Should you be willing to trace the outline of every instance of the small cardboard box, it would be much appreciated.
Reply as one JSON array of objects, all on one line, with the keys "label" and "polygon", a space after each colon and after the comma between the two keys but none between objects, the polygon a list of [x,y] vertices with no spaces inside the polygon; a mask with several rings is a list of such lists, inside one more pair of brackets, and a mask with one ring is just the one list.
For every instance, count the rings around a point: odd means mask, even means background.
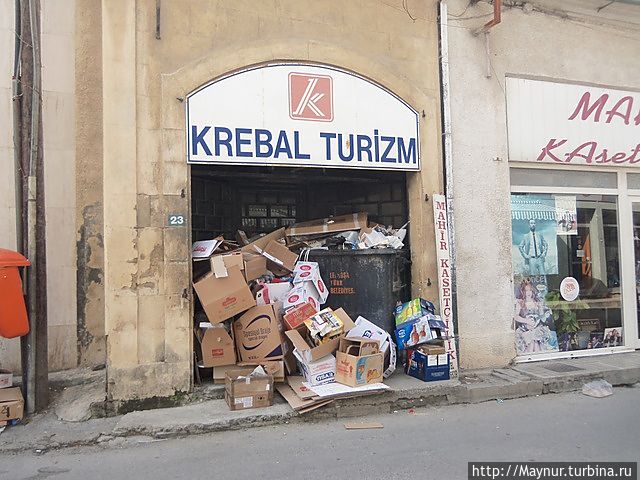
[{"label": "small cardboard box", "polygon": [[6,370],[0,369],[0,388],[8,388],[12,386],[13,384],[13,376],[12,372]]},{"label": "small cardboard box", "polygon": [[423,352],[422,347],[417,349],[407,349],[407,361],[406,374],[426,382],[431,381],[449,380],[450,376],[449,354],[437,355],[429,355]]},{"label": "small cardboard box", "polygon": [[0,422],[11,420],[17,420],[22,419],[23,416],[24,402],[21,391],[19,387],[12,387],[10,388],[6,388],[0,389]]},{"label": "small cardboard box", "polygon": [[331,233],[352,230],[358,230],[367,227],[368,221],[367,213],[362,212],[360,213],[348,214],[344,215],[298,223],[286,229],[286,235],[291,236],[310,235]]},{"label": "small cardboard box", "polygon": [[263,255],[248,253],[243,253],[244,269],[244,273],[246,281],[249,282],[267,274],[267,268],[266,259]]},{"label": "small cardboard box", "polygon": [[218,324],[214,325],[205,323],[201,323],[199,328],[196,329],[196,337],[198,341],[200,349],[199,353],[200,365],[205,368],[228,365],[234,365],[236,361],[235,343],[232,337],[222,324]]},{"label": "small cardboard box", "polygon": [[286,330],[297,328],[301,324],[307,319],[317,313],[317,309],[310,303],[302,303],[288,310],[283,317]]},{"label": "small cardboard box", "polygon": [[379,341],[365,338],[341,338],[337,354],[336,355],[336,382],[353,387],[382,382],[383,374],[384,354],[379,351]]},{"label": "small cardboard box", "polygon": [[427,314],[416,320],[412,320],[404,323],[396,327],[396,337],[398,344],[398,349],[401,350],[424,343],[431,340],[441,338],[444,333],[445,325],[438,315]]},{"label": "small cardboard box", "polygon": [[256,305],[255,300],[243,276],[241,271],[236,265],[228,269],[228,277],[217,278],[212,271],[194,282],[194,288],[201,302],[209,321],[213,324],[219,323]]},{"label": "small cardboard box", "polygon": [[228,370],[225,375],[225,399],[231,411],[265,407],[273,405],[274,378],[270,375],[262,376],[250,376],[253,368],[244,368],[246,369]]},{"label": "small cardboard box", "polygon": [[290,251],[286,246],[275,240],[271,240],[262,251],[259,247],[256,247],[256,251],[268,259],[267,265],[270,270],[277,274],[285,274],[293,271],[298,257],[298,255]]},{"label": "small cardboard box", "polygon": [[297,350],[294,350],[294,354],[298,362],[299,369],[302,375],[308,383],[312,386],[320,385],[334,382],[336,374],[336,358],[334,355],[330,354],[314,361],[307,361],[301,356]]},{"label": "small cardboard box", "polygon": [[421,298],[417,298],[396,307],[394,311],[396,325],[397,325],[416,320],[427,314],[435,315],[435,308],[433,304],[427,300]]},{"label": "small cardboard box", "polygon": [[253,307],[233,322],[234,334],[239,361],[250,363],[260,363],[266,360],[279,360],[284,356],[281,319],[281,304],[276,304]]},{"label": "small cardboard box", "polygon": [[273,283],[263,284],[261,289],[256,292],[256,302],[258,306],[272,304],[284,301],[288,294],[292,289],[292,285],[287,282],[281,282],[279,283]]},{"label": "small cardboard box", "polygon": [[231,370],[238,369],[238,365],[226,365],[224,366],[219,366],[213,367],[212,377],[214,384],[225,384],[226,372]]},{"label": "small cardboard box", "polygon": [[360,315],[355,322],[355,327],[350,330],[346,336],[348,338],[364,337],[379,341],[380,345],[380,350],[384,355],[385,359],[384,363],[385,367],[383,374],[384,378],[389,378],[396,368],[396,347],[389,333],[384,330]]},{"label": "small cardboard box", "polygon": [[274,383],[281,383],[285,382],[285,365],[283,360],[278,360],[274,361],[267,361],[261,362],[257,364],[239,363],[238,364],[239,367],[249,367],[254,368],[259,365],[263,367],[266,373],[274,377]]},{"label": "small cardboard box", "polygon": [[310,303],[315,309],[317,313],[320,309],[319,299],[316,295],[315,290],[309,289],[306,282],[297,285],[291,290],[283,302],[283,307],[285,311],[305,303]]},{"label": "small cardboard box", "polygon": [[[339,343],[340,337],[329,340],[318,346],[314,346],[309,337],[309,332],[305,324],[303,323],[295,328],[285,332],[286,336],[289,338],[298,354],[304,361],[308,363],[334,353],[338,347]],[[354,325],[353,321],[342,308],[333,311],[342,321],[344,326],[343,329],[346,334]]]}]

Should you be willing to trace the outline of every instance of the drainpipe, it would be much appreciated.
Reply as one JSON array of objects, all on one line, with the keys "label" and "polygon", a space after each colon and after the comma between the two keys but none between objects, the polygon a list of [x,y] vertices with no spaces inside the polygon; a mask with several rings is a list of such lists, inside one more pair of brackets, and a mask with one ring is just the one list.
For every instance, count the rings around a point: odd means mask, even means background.
[{"label": "drainpipe", "polygon": [[40,114],[40,93],[41,87],[39,26],[37,20],[37,0],[29,0],[29,14],[33,60],[33,76],[31,92],[31,108],[30,145],[28,169],[27,196],[27,256],[31,264],[28,274],[28,297],[30,330],[29,347],[27,353],[27,366],[29,374],[27,378],[27,392],[26,405],[28,414],[36,411],[37,366],[36,362],[38,353],[46,355],[46,352],[37,352],[37,313],[38,308],[37,291],[38,284],[37,277],[37,229],[36,217],[37,213],[37,166],[39,150]]},{"label": "drainpipe", "polygon": [[450,101],[449,61],[448,48],[448,10],[446,1],[439,1],[439,44],[440,56],[439,60],[440,66],[441,99],[443,150],[445,178],[445,193],[447,212],[447,218],[449,238],[449,249],[451,264],[452,315],[454,326],[454,331],[457,331],[457,297],[456,264],[456,252],[453,199],[453,181],[452,136]]}]

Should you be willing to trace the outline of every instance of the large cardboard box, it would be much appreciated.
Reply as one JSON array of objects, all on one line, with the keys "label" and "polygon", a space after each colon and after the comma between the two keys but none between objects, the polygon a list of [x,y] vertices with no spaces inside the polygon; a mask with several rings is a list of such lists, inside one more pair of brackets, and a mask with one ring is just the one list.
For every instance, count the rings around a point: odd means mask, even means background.
[{"label": "large cardboard box", "polygon": [[384,354],[379,351],[379,341],[362,338],[341,338],[336,357],[336,382],[353,387],[382,382],[383,374]]},{"label": "large cardboard box", "polygon": [[200,366],[205,368],[228,365],[234,365],[236,361],[235,345],[232,337],[222,324],[211,325],[211,324],[201,323],[199,328],[196,329],[196,336],[199,346],[199,352]]},{"label": "large cardboard box", "polygon": [[13,387],[11,388],[6,388],[0,389],[0,422],[11,420],[17,420],[22,419],[23,416],[24,402],[21,391],[19,387]]},{"label": "large cardboard box", "polygon": [[368,222],[367,213],[362,212],[358,213],[344,215],[298,223],[286,229],[286,235],[291,236],[314,235],[319,234],[334,233],[351,230],[359,230],[366,227]]},{"label": "large cardboard box", "polygon": [[279,360],[284,356],[281,317],[281,304],[276,304],[253,307],[233,322],[235,341],[239,360],[243,362],[259,363],[266,360]]},{"label": "large cardboard box", "polygon": [[263,255],[248,253],[242,253],[244,262],[244,273],[246,281],[249,282],[267,274],[267,268],[266,259]]},{"label": "large cardboard box", "polygon": [[228,276],[217,279],[212,271],[194,282],[194,288],[201,302],[205,312],[209,320],[212,324],[219,323],[256,305],[255,300],[249,288],[241,271],[236,265],[228,269]]},{"label": "large cardboard box", "polygon": [[245,369],[227,370],[225,378],[225,400],[232,411],[253,408],[267,407],[273,404],[274,379],[271,375],[261,376],[251,376],[252,368],[243,368]]},{"label": "large cardboard box", "polygon": [[[340,337],[329,340],[322,344],[317,346],[313,344],[309,337],[309,332],[306,325],[303,323],[296,328],[286,331],[285,334],[289,338],[300,357],[306,362],[311,362],[334,353],[338,347],[339,343]],[[344,327],[344,333],[348,332],[354,325],[353,321],[341,307],[333,312],[342,320]]]}]

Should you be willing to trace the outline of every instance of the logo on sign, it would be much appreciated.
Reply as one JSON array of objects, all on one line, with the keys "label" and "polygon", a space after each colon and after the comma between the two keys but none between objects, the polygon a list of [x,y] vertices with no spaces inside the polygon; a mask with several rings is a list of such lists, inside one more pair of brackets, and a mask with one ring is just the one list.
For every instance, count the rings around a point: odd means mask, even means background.
[{"label": "logo on sign", "polygon": [[312,268],[311,266],[307,265],[302,265],[301,267],[300,265],[300,270],[306,271],[310,271]]},{"label": "logo on sign", "polygon": [[311,273],[307,271],[306,271],[300,274],[301,279],[302,277],[306,277],[310,275]]},{"label": "logo on sign", "polygon": [[324,293],[325,289],[323,282],[320,280],[318,280],[317,283],[318,288],[320,292],[320,293]]},{"label": "logo on sign", "polygon": [[289,303],[293,303],[298,301],[300,297],[299,296],[294,294],[295,295],[290,296],[288,300]]},{"label": "logo on sign", "polygon": [[332,78],[327,75],[317,75],[298,73],[289,73],[289,114],[292,119],[322,121],[330,123],[333,119]]}]

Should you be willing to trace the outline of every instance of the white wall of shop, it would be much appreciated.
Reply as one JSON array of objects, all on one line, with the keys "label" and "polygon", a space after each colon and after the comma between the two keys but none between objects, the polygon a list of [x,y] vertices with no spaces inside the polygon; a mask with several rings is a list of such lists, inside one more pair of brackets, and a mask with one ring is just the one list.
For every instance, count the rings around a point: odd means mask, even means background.
[{"label": "white wall of shop", "polygon": [[[41,3],[43,116],[46,212],[49,361],[50,371],[75,367],[78,361],[76,301],[75,171],[75,0],[48,0]],[[0,189],[0,248],[16,248],[15,227],[14,168],[12,114],[12,78],[14,43],[14,0],[0,0],[0,70],[0,168],[3,183]],[[0,339],[0,366],[18,373],[20,369],[20,339]]]},{"label": "white wall of shop", "polygon": [[[460,337],[460,358],[463,369],[505,365],[514,358],[513,299],[511,248],[510,192],[505,95],[505,76],[528,76],[580,83],[589,83],[628,89],[640,89],[638,73],[638,57],[640,41],[640,7],[616,3],[596,13],[597,3],[590,0],[584,2],[534,1],[522,7],[503,7],[502,22],[490,30],[488,52],[484,34],[476,36],[472,32],[491,18],[492,6],[484,1],[471,6],[468,0],[449,1],[449,47],[453,153],[453,196],[457,267],[458,330]],[[561,7],[573,9],[562,12]]]}]

